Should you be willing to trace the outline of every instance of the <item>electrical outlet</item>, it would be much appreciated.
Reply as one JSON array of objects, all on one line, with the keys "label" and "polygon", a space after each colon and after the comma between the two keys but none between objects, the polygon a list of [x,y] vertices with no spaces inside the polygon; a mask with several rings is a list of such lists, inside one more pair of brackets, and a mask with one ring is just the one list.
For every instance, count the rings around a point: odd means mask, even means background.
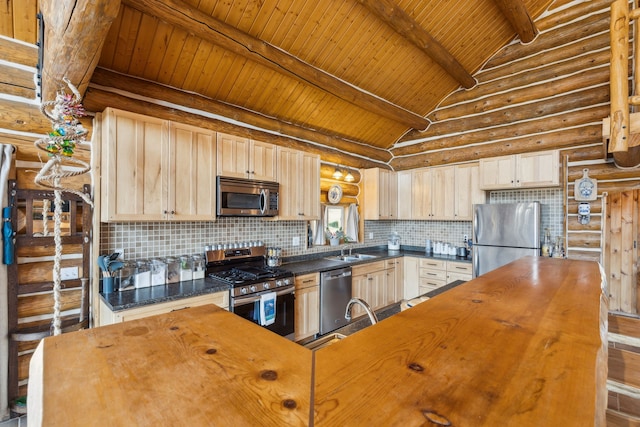
[{"label": "electrical outlet", "polygon": [[468,235],[466,234],[464,234],[463,239],[464,242],[468,241]]},{"label": "electrical outlet", "polygon": [[118,249],[115,249],[114,252],[119,253],[118,258],[123,259],[125,258],[125,250],[122,248]]},{"label": "electrical outlet", "polygon": [[370,232],[369,234],[369,238],[371,241],[374,237],[374,236],[373,232]]},{"label": "electrical outlet", "polygon": [[64,281],[65,280],[69,280],[78,279],[79,277],[79,270],[77,266],[75,267],[64,267],[60,269],[60,279]]},{"label": "electrical outlet", "polygon": [[300,244],[300,237],[298,236],[294,236],[292,240],[292,246],[299,246]]}]

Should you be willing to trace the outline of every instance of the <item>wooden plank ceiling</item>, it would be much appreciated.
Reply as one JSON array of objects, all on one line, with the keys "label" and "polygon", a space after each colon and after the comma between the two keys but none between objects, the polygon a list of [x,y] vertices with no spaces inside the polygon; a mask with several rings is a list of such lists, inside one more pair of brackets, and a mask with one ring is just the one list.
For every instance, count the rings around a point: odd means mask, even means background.
[{"label": "wooden plank ceiling", "polygon": [[[197,107],[210,114],[224,114],[234,120],[269,132],[275,132],[386,164],[391,158],[389,149],[411,130],[423,130],[429,126],[428,115],[447,95],[461,87],[470,88],[476,83],[473,75],[498,50],[514,40],[532,41],[536,32],[533,22],[550,4],[551,0],[206,0],[123,0],[105,38],[94,44],[100,55],[96,65],[87,58],[74,82],[85,92],[89,84],[101,90],[117,90],[120,95],[149,99],[170,99],[173,104],[193,108],[194,97],[210,101]],[[0,17],[2,34],[33,43],[32,35],[19,32],[17,5],[24,0],[8,0]],[[62,75],[56,75],[51,56],[45,60],[44,95],[54,93]],[[89,90],[84,101],[97,111],[107,106],[103,98],[94,98]],[[76,3],[95,4],[97,9],[115,0],[76,0]],[[44,16],[47,27],[64,26],[51,16]],[[44,10],[54,10],[55,0],[42,0]]]}]

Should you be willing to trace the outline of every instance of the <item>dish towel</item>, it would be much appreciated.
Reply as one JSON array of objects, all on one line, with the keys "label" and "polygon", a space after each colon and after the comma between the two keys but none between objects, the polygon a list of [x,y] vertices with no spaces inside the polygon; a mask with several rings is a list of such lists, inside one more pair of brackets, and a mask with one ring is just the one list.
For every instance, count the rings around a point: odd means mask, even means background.
[{"label": "dish towel", "polygon": [[260,298],[260,325],[265,326],[271,325],[275,322],[276,314],[276,292],[269,292],[271,293],[262,294]]},{"label": "dish towel", "polygon": [[358,242],[358,237],[359,217],[357,207],[357,205],[352,203],[347,209],[346,222],[344,230],[345,230],[345,234],[348,238],[350,242]]}]

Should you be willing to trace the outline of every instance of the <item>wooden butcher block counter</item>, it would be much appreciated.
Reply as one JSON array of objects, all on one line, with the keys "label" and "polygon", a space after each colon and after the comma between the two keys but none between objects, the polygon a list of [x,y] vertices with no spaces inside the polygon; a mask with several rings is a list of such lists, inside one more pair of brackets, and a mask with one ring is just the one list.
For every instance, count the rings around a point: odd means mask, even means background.
[{"label": "wooden butcher block counter", "polygon": [[207,306],[45,339],[32,359],[28,401],[29,425],[100,426],[186,425],[191,426],[227,425],[402,426],[605,426],[606,401],[606,326],[607,302],[598,265],[592,262],[529,257],[510,264],[391,317],[315,352],[283,339],[228,312]]},{"label": "wooden butcher block counter", "polygon": [[315,362],[315,426],[359,425],[364,426],[522,426],[605,426],[607,361],[606,333],[607,303],[597,263],[534,257],[528,257],[487,274],[394,316],[319,352]]}]

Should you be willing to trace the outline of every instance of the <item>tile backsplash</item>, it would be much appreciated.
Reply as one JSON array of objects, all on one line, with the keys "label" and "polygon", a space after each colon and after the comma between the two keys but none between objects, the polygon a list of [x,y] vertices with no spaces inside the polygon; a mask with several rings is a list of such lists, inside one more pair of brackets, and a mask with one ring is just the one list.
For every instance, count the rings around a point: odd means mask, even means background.
[{"label": "tile backsplash", "polygon": [[[101,253],[110,253],[117,249],[124,249],[126,259],[135,259],[187,254],[201,253],[206,245],[213,244],[262,240],[268,246],[278,246],[282,248],[284,256],[305,255],[335,250],[334,246],[316,246],[307,250],[305,245],[307,229],[306,221],[276,221],[257,218],[238,218],[222,217],[214,222],[124,222],[101,224]],[[354,247],[386,245],[388,236],[395,230],[400,236],[402,245],[423,247],[426,239],[446,241],[461,246],[465,234],[471,237],[472,226],[470,221],[406,221],[365,221],[364,239]],[[509,203],[531,201],[540,201],[542,205],[542,230],[549,228],[552,236],[562,235],[564,222],[562,189],[533,189],[525,190],[493,191],[488,196],[489,203]],[[299,239],[300,245],[293,246],[294,237]]]}]

